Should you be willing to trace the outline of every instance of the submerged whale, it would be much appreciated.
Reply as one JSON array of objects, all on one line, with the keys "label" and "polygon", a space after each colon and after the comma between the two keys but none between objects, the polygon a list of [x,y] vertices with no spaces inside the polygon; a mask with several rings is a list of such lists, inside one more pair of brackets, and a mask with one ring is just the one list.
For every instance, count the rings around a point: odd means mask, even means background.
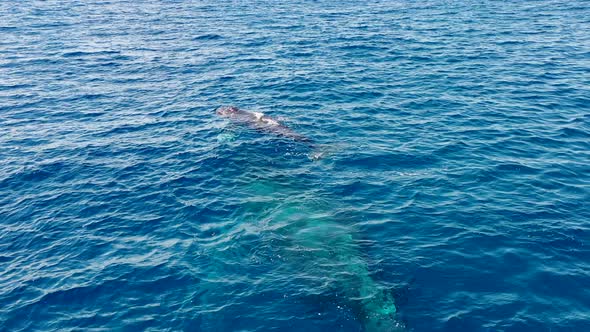
[{"label": "submerged whale", "polygon": [[311,139],[294,131],[276,119],[259,112],[246,111],[233,106],[222,106],[216,109],[216,114],[229,119],[234,122],[246,125],[258,131],[270,133],[282,137],[294,140],[294,141],[303,142],[309,145],[313,145]]},{"label": "submerged whale", "polygon": [[281,235],[291,243],[284,258],[300,268],[309,279],[320,279],[322,283],[317,289],[325,289],[326,285],[331,285],[332,290],[343,295],[348,306],[352,308],[362,326],[364,332],[401,332],[406,331],[404,325],[398,320],[397,309],[394,298],[390,292],[382,287],[371,275],[368,264],[364,259],[358,244],[353,235],[354,231],[349,227],[332,218],[328,212],[315,210],[312,203],[302,203],[288,204],[286,209],[280,209],[273,217],[279,222],[289,224],[281,229]]},{"label": "submerged whale", "polygon": [[401,332],[406,331],[404,324],[399,320],[394,295],[374,278],[358,241],[358,231],[354,226],[335,216],[336,203],[324,200],[320,197],[310,197],[298,191],[306,186],[292,188],[272,181],[256,180],[240,189],[241,192],[258,200],[247,207],[243,207],[253,219],[252,224],[263,223],[259,227],[273,234],[271,238],[280,240],[276,243],[275,252],[280,253],[282,270],[274,270],[275,275],[287,274],[288,287],[301,296],[308,295],[312,298],[323,298],[338,304],[342,304],[351,309],[364,332]]}]

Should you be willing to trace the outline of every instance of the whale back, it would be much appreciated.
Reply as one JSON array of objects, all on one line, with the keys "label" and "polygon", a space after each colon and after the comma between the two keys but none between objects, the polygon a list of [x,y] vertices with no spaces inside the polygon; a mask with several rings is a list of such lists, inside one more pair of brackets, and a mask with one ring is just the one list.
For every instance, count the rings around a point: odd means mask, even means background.
[{"label": "whale back", "polygon": [[279,136],[310,144],[311,144],[311,140],[305,136],[296,132],[276,119],[266,115],[261,112],[252,112],[243,110],[233,106],[221,106],[216,111],[217,114],[234,122],[244,124],[258,131],[270,133]]}]

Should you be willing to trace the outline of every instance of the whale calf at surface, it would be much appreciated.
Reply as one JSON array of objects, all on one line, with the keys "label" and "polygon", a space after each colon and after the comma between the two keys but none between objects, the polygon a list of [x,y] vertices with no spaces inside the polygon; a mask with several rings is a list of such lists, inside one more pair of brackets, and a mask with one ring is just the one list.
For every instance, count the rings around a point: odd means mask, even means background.
[{"label": "whale calf at surface", "polygon": [[234,122],[246,125],[258,131],[270,133],[279,136],[295,140],[299,142],[303,142],[311,145],[312,143],[310,139],[294,131],[282,123],[278,120],[259,112],[254,112],[243,110],[233,106],[222,106],[216,109],[216,114],[220,116],[228,119]]}]

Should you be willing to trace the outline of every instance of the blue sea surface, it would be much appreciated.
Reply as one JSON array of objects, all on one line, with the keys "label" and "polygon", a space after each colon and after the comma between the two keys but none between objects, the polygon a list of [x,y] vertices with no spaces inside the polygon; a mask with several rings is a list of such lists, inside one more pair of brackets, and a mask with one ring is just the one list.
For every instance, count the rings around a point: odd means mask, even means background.
[{"label": "blue sea surface", "polygon": [[[0,331],[350,331],[590,331],[590,1],[491,1],[387,1],[290,0],[286,1],[131,1],[127,0],[49,1],[0,1]],[[273,117],[314,142],[306,144],[237,124],[214,114],[221,104]]]}]

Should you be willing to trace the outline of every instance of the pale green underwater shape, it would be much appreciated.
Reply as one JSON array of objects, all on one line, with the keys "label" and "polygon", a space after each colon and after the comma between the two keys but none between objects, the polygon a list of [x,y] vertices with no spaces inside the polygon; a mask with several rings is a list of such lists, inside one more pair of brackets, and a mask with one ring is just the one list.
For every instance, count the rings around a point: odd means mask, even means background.
[{"label": "pale green underwater shape", "polygon": [[[363,257],[358,245],[353,236],[354,228],[338,221],[330,213],[329,205],[300,195],[295,191],[267,181],[258,180],[250,183],[244,189],[248,196],[260,198],[259,212],[267,215],[268,226],[289,240],[289,246],[282,251],[287,263],[295,264],[301,272],[309,275],[311,280],[323,280],[330,279],[333,290],[343,294],[356,308],[358,318],[366,332],[391,331],[404,331],[404,327],[396,318],[397,311],[394,299],[388,291],[371,277],[366,260]],[[321,285],[310,285],[310,291],[321,291]]]}]

